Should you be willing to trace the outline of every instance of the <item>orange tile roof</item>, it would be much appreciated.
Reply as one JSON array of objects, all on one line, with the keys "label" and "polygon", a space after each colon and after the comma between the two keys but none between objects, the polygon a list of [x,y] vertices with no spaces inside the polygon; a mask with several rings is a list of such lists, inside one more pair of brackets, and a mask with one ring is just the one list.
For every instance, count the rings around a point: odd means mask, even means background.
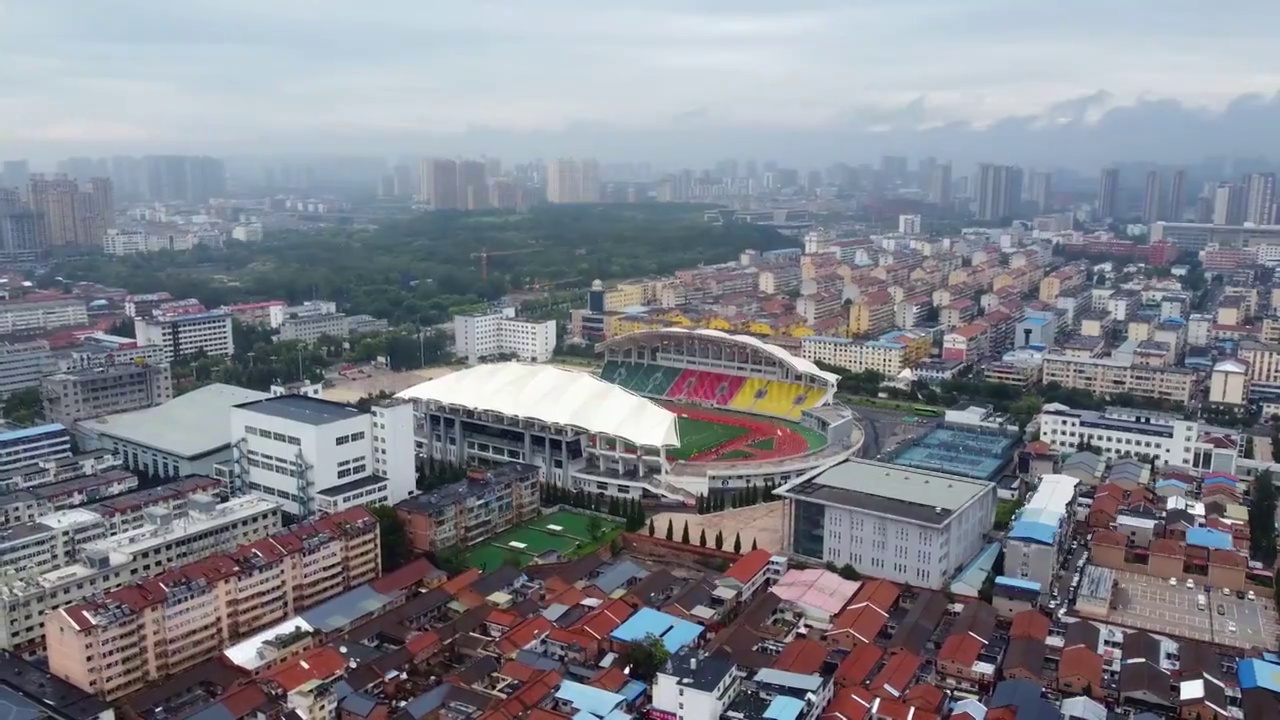
[{"label": "orange tile roof", "polygon": [[903,702],[920,710],[931,712],[938,710],[941,706],[944,699],[944,693],[936,686],[922,683],[914,686],[902,697]]},{"label": "orange tile roof", "polygon": [[552,671],[545,671],[520,688],[499,705],[484,716],[484,720],[515,720],[535,708],[547,699],[558,687],[563,677],[559,673]]},{"label": "orange tile roof", "polygon": [[877,698],[877,702],[873,709],[874,714],[876,718],[886,720],[936,720],[939,716],[934,713],[923,711],[905,702],[891,699]]},{"label": "orange tile roof", "polygon": [[433,631],[421,633],[415,635],[406,642],[405,646],[413,656],[417,657],[425,653],[434,653],[435,650],[442,646],[441,638],[437,632]]},{"label": "orange tile roof", "polygon": [[591,686],[598,687],[616,693],[630,681],[630,677],[620,668],[616,666],[613,666],[602,670],[592,677],[589,683]]},{"label": "orange tile roof", "polygon": [[1103,670],[1103,660],[1099,654],[1092,649],[1082,645],[1076,645],[1063,650],[1060,660],[1057,675],[1058,679],[1073,677],[1083,678],[1085,682],[1097,688],[1102,686]]},{"label": "orange tile roof", "polygon": [[967,632],[950,635],[938,653],[938,663],[946,662],[955,663],[965,668],[970,667],[975,662],[986,644],[985,640]]},{"label": "orange tile roof", "polygon": [[844,634],[848,634],[858,641],[865,643],[875,642],[876,637],[887,622],[887,613],[869,604],[865,604],[857,607],[851,607],[841,612],[833,622],[832,629],[826,633],[825,637],[837,639]]},{"label": "orange tile roof", "polygon": [[868,643],[863,643],[855,646],[836,669],[833,679],[838,686],[849,687],[857,687],[867,680],[873,670],[883,657],[884,651],[876,645]]},{"label": "orange tile roof", "polygon": [[1013,616],[1009,635],[1010,639],[1026,638],[1045,641],[1050,629],[1050,621],[1044,614],[1036,610],[1026,610]]},{"label": "orange tile roof", "polygon": [[860,688],[852,688],[837,692],[819,716],[820,720],[863,720],[877,699],[864,689]]},{"label": "orange tile roof", "polygon": [[1169,538],[1160,538],[1152,541],[1150,548],[1150,554],[1181,558],[1185,556],[1186,548],[1185,543],[1180,542]]},{"label": "orange tile roof", "polygon": [[603,639],[607,637],[631,616],[636,611],[632,606],[620,599],[615,599],[603,605],[599,608],[580,619],[573,627],[596,639]]},{"label": "orange tile roof", "polygon": [[806,639],[796,639],[787,645],[773,664],[773,669],[806,675],[815,674],[822,668],[827,656],[827,649],[820,643],[814,640]]},{"label": "orange tile roof", "polygon": [[346,659],[338,650],[330,646],[321,646],[286,664],[267,673],[265,678],[276,683],[286,692],[292,692],[312,681],[323,681],[335,678],[343,673],[346,667]]},{"label": "orange tile roof", "polygon": [[922,663],[921,658],[910,652],[905,651],[893,655],[873,680],[869,686],[875,696],[895,699],[901,696],[911,682]]},{"label": "orange tile roof", "polygon": [[757,549],[751,551],[735,562],[725,571],[724,576],[745,585],[766,568],[773,554],[764,549]]},{"label": "orange tile roof", "polygon": [[546,618],[541,615],[535,615],[514,628],[500,638],[497,644],[497,649],[505,655],[510,655],[529,646],[539,639],[549,634],[555,626]]},{"label": "orange tile roof", "polygon": [[865,582],[850,601],[850,608],[866,603],[887,612],[893,608],[900,594],[900,587],[889,581],[881,579],[876,579]]},{"label": "orange tile roof", "polygon": [[500,667],[498,674],[524,683],[536,676],[540,671],[536,668],[514,660],[509,660]]},{"label": "orange tile roof", "polygon": [[507,610],[498,609],[494,609],[486,616],[485,620],[487,623],[503,627],[509,629],[514,627],[522,621],[522,618],[514,613]]},{"label": "orange tile roof", "polygon": [[380,593],[389,593],[402,592],[432,574],[440,571],[424,558],[417,558],[404,566],[371,582],[371,588]]},{"label": "orange tile roof", "polygon": [[475,568],[471,568],[444,583],[441,587],[452,596],[456,597],[460,592],[481,577],[481,571]]}]

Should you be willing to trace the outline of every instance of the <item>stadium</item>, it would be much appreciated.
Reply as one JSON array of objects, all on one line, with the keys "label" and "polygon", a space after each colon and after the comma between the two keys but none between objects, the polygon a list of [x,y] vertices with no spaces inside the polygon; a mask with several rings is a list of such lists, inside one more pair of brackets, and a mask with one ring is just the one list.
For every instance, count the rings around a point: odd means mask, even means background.
[{"label": "stadium", "polygon": [[706,330],[661,329],[631,333],[599,344],[605,363],[600,375],[545,365],[514,363],[480,365],[417,385],[398,395],[414,401],[419,423],[418,446],[419,455],[469,465],[521,460],[541,466],[548,481],[603,494],[691,503],[696,496],[769,482],[781,484],[824,464],[850,456],[861,444],[861,432],[848,408],[831,402],[837,379],[805,360],[753,338]]}]

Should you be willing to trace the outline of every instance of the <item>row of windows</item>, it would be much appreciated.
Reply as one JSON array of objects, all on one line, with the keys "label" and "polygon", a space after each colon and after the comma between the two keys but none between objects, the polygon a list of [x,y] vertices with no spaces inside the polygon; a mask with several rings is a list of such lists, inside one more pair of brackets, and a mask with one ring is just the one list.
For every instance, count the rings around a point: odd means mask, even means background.
[{"label": "row of windows", "polygon": [[362,441],[366,437],[366,433],[364,431],[360,431],[346,435],[340,436],[335,439],[335,445],[339,446],[354,442]]},{"label": "row of windows", "polygon": [[278,432],[271,431],[251,426],[245,426],[245,435],[256,436],[266,439],[270,439],[274,441],[287,443],[296,446],[301,446],[301,439],[297,437]]},{"label": "row of windows", "polygon": [[337,478],[342,479],[365,473],[367,468],[366,464],[362,464],[347,468],[342,469],[337,472]]},{"label": "row of windows", "polygon": [[283,490],[281,490],[250,481],[246,483],[249,490],[255,492],[271,497],[276,497],[297,503],[301,503],[301,497]]}]

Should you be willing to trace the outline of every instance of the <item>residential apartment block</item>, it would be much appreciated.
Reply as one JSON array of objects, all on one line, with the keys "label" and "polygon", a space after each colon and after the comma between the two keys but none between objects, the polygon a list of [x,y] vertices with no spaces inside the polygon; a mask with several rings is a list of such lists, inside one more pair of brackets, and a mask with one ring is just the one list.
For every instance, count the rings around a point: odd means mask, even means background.
[{"label": "residential apartment block", "polygon": [[213,656],[232,643],[351,588],[377,578],[381,572],[378,520],[364,508],[354,508],[245,545],[231,552],[205,558],[115,590],[101,597],[50,612],[44,617],[49,666],[52,673],[107,699],[119,698]]},{"label": "residential apartment block", "polygon": [[16,391],[39,385],[41,377],[56,371],[58,366],[47,342],[40,340],[20,343],[6,343],[0,346],[0,399]]},{"label": "residential apartment block", "polygon": [[465,480],[421,494],[398,503],[395,510],[404,523],[411,544],[416,552],[427,553],[454,546],[470,546],[513,526],[539,516],[539,484],[543,472],[537,466],[520,463],[507,463],[488,470],[473,470]]},{"label": "residential apartment block", "polygon": [[77,299],[57,299],[33,301],[0,301],[0,336],[23,332],[35,332],[64,327],[73,327],[86,325],[89,321],[85,301]]},{"label": "residential apartment block", "polygon": [[235,498],[221,505],[209,496],[191,496],[182,508],[147,508],[133,518],[142,525],[126,529],[120,524],[127,521],[112,514],[81,508],[64,511],[25,528],[21,526],[7,530],[6,559],[32,568],[0,580],[0,610],[3,614],[0,647],[25,655],[42,650],[44,614],[159,572],[171,566],[204,558],[269,535],[280,528],[280,505],[257,497]]},{"label": "residential apartment block", "polygon": [[454,318],[455,344],[456,353],[474,365],[484,358],[501,355],[510,355],[520,360],[536,362],[545,362],[551,359],[556,346],[556,322],[552,320],[540,322],[516,319],[514,308],[505,308],[500,312],[459,315]]},{"label": "residential apartment block", "polygon": [[1077,357],[1054,353],[1045,355],[1043,362],[1043,383],[1056,382],[1065,387],[1086,390],[1102,396],[1109,396],[1126,393],[1131,395],[1164,400],[1183,405],[1189,402],[1197,385],[1195,372],[1187,368],[1151,366],[1136,364],[1130,359]]},{"label": "residential apartment block", "polygon": [[43,485],[27,490],[10,491],[0,495],[0,529],[23,523],[31,523],[58,511],[80,506],[99,500],[118,496],[137,489],[139,480],[132,472],[116,469],[99,474]]},{"label": "residential apartment block", "polygon": [[122,462],[120,457],[108,450],[94,450],[76,455],[63,455],[59,453],[49,457],[15,467],[0,473],[0,493],[9,493],[62,482],[107,472],[122,467]]},{"label": "residential apartment block", "polygon": [[49,421],[70,425],[76,421],[156,406],[172,399],[173,393],[170,368],[167,364],[151,364],[139,362],[84,369],[50,375],[40,381],[45,417]]},{"label": "residential apartment block", "polygon": [[894,378],[905,369],[911,367],[929,356],[931,349],[931,338],[928,334],[904,331],[892,331],[874,340],[852,339],[822,336],[808,336],[801,339],[801,356],[810,361],[822,362],[856,372],[870,369],[878,371],[888,378]]},{"label": "residential apartment block", "polygon": [[145,345],[158,345],[164,347],[164,361],[168,362],[200,352],[217,357],[229,357],[234,351],[232,332],[232,314],[225,310],[215,310],[193,314],[173,314],[147,318],[135,318],[135,327],[138,343]]},{"label": "residential apartment block", "polygon": [[53,423],[12,431],[0,434],[0,478],[22,468],[42,461],[57,460],[72,457],[70,434],[64,425]]}]

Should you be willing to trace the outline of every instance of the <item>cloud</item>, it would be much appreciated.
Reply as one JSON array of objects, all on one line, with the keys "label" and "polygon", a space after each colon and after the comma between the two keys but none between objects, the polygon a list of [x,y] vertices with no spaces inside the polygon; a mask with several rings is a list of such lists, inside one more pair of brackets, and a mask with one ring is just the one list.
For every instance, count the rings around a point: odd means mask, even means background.
[{"label": "cloud", "polygon": [[[655,151],[692,162],[730,138],[743,145],[716,151],[788,156],[792,148],[762,146],[771,138],[794,138],[814,156],[852,151],[834,140],[910,152],[955,137],[959,126],[1005,154],[1003,135],[1039,130],[1080,135],[1130,116],[1112,114],[1127,106],[1141,114],[1162,103],[1172,103],[1191,128],[1200,113],[1236,117],[1270,112],[1270,102],[1237,98],[1272,95],[1280,82],[1266,23],[1222,23],[1206,34],[1202,6],[1189,0],[1166,0],[1158,5],[1080,0],[1067,4],[1022,0],[798,0],[786,4],[762,0],[539,0],[533,3],[504,0],[243,0],[0,2],[0,155],[173,151],[239,153],[326,149],[339,140],[349,152],[440,152],[490,141],[524,157],[590,150],[599,131],[615,133],[601,156],[630,160]],[[1267,17],[1264,0],[1226,0],[1232,17]],[[708,146],[690,142],[700,128],[711,138]],[[850,135],[874,130],[865,143]],[[654,137],[657,148],[633,144]]]}]

